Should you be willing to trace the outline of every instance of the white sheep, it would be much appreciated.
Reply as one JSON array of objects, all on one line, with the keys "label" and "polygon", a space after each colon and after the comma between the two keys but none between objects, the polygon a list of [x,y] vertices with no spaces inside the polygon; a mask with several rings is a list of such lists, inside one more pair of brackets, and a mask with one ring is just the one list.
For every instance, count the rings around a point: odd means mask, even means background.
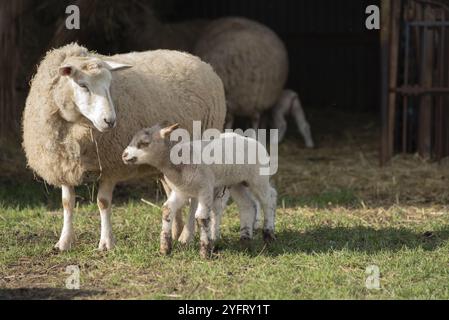
[{"label": "white sheep", "polygon": [[[275,189],[271,187],[269,174],[262,174],[264,169],[269,160],[268,154],[264,146],[254,139],[245,137],[234,133],[223,133],[211,140],[182,142],[178,143],[170,140],[170,134],[180,126],[178,125],[162,128],[158,125],[142,130],[136,134],[127,148],[123,151],[123,162],[132,165],[150,165],[155,167],[163,173],[166,181],[173,190],[163,208],[163,212],[161,240],[161,253],[168,253],[171,249],[171,225],[177,211],[191,198],[198,200],[198,206],[195,213],[195,217],[200,227],[201,255],[205,257],[209,256],[214,242],[219,235],[219,225],[223,207],[218,207],[223,204],[217,194],[224,188],[229,188],[232,196],[248,204],[247,211],[241,211],[241,240],[252,239],[256,215],[256,208],[249,194],[254,195],[259,202],[264,213],[264,224],[263,235],[266,242],[274,240],[275,215],[277,194]],[[202,159],[204,152],[220,155],[213,161]],[[184,161],[180,162],[174,160],[174,156],[183,153]],[[238,162],[234,157],[241,157],[244,161]],[[211,231],[211,216],[214,223]]]},{"label": "white sheep", "polygon": [[55,246],[61,250],[68,250],[74,241],[73,216],[75,201],[75,187],[86,181],[89,176],[95,176],[99,182],[97,201],[100,210],[101,222],[100,250],[111,249],[114,245],[111,223],[111,208],[112,194],[116,183],[145,175],[158,174],[154,168],[125,166],[121,158],[122,152],[132,137],[136,130],[167,120],[181,123],[187,130],[192,130],[193,120],[202,120],[202,129],[211,128],[222,130],[226,109],[222,82],[209,65],[189,54],[166,50],[162,50],[106,56],[93,53],[75,43],[48,52],[40,64],[32,81],[24,112],[23,123],[23,144],[29,167],[48,183],[62,188],[62,201],[64,209],[64,223],[60,239]]},{"label": "white sheep", "polygon": [[292,115],[285,110],[292,110],[292,114],[297,122],[308,148],[314,146],[310,131],[310,127],[305,118],[304,112],[298,98],[292,105],[286,105],[292,93],[290,90],[283,91],[287,81],[289,64],[287,50],[281,39],[268,27],[252,20],[236,17],[227,17],[212,21],[207,26],[195,44],[193,52],[205,61],[211,64],[224,83],[228,108],[225,127],[230,130],[234,125],[235,116],[251,119],[251,126],[254,130],[259,128],[264,113],[273,116],[271,125],[281,131],[279,135],[279,143],[283,139],[286,129],[285,117]]}]

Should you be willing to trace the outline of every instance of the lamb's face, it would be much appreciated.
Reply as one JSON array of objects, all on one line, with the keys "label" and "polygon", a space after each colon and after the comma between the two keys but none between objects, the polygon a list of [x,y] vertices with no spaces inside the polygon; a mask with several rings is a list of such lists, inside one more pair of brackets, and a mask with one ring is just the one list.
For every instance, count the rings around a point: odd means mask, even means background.
[{"label": "lamb's face", "polygon": [[129,145],[124,151],[122,155],[122,158],[125,164],[131,165],[132,164],[136,165],[149,164],[157,167],[162,163],[167,160],[167,155],[170,150],[169,137],[172,132],[180,126],[176,125],[162,129],[158,124],[148,129],[143,129],[136,134]]},{"label": "lamb's face", "polygon": [[[61,67],[59,71],[62,78],[67,80],[66,85],[74,105],[76,110],[73,110],[72,113],[77,111],[91,122],[95,128],[101,132],[107,131],[115,127],[116,123],[116,111],[110,93],[110,87],[113,76],[111,72],[121,69],[131,67],[131,66],[103,60],[96,58],[89,58],[78,57],[71,58]],[[60,109],[65,107],[59,106]]]}]

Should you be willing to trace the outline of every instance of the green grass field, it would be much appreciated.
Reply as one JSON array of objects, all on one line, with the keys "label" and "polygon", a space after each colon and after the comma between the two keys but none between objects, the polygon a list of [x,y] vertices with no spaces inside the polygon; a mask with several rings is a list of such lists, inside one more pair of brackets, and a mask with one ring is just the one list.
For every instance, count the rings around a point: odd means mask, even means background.
[{"label": "green grass field", "polygon": [[[279,193],[279,206],[277,214],[277,242],[266,248],[258,234],[251,249],[243,249],[239,243],[239,222],[235,206],[228,207],[222,226],[223,238],[213,259],[206,261],[199,257],[198,239],[187,249],[176,244],[172,254],[166,257],[159,254],[160,211],[140,201],[141,197],[160,202],[145,189],[126,187],[116,190],[113,214],[113,225],[117,242],[116,250],[100,253],[96,249],[99,239],[99,215],[86,187],[81,187],[75,216],[76,244],[70,252],[60,253],[51,249],[58,239],[62,221],[58,191],[39,183],[12,175],[0,181],[0,298],[150,299],[449,299],[449,197],[447,165],[428,162],[413,156],[398,156],[387,169],[377,167],[377,146],[372,127],[361,121],[363,127],[339,135],[322,133],[318,138],[321,143],[319,150],[305,150],[295,142],[289,141],[280,148],[280,170],[274,181]],[[72,265],[80,266],[81,290],[65,290],[66,268]],[[374,265],[380,269],[380,290],[366,288],[367,268]]]},{"label": "green grass field", "polygon": [[[158,254],[158,237],[160,229],[160,213],[148,205],[132,202],[115,208],[114,225],[118,246],[114,251],[105,253],[96,250],[99,233],[99,219],[94,205],[88,205],[78,208],[76,217],[77,243],[71,252],[62,254],[51,250],[58,237],[62,217],[42,207],[17,210],[3,208],[0,212],[0,294],[2,298],[15,296],[69,298],[234,299],[368,299],[449,298],[449,219],[445,213],[427,209],[416,209],[412,212],[400,207],[393,207],[386,212],[373,209],[333,207],[320,209],[304,208],[279,209],[277,228],[278,241],[270,247],[265,247],[259,234],[250,250],[241,248],[238,241],[239,223],[234,206],[230,206],[223,223],[223,237],[216,255],[209,261],[200,260],[198,252],[198,240],[189,248],[177,246],[171,256],[165,257]],[[81,271],[81,291],[65,291],[66,268],[70,265],[78,265]],[[377,264],[381,272],[381,290],[368,290],[365,285],[366,267]],[[26,290],[17,288],[35,288]]]}]

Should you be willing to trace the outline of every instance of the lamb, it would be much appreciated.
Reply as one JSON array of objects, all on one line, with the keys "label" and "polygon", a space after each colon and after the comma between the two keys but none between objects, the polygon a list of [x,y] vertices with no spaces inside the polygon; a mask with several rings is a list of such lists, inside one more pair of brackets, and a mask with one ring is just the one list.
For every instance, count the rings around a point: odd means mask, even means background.
[{"label": "lamb", "polygon": [[[287,81],[289,64],[287,51],[281,39],[269,28],[252,20],[236,17],[228,17],[215,20],[209,24],[196,43],[193,52],[205,61],[211,64],[224,83],[228,109],[225,127],[230,130],[233,126],[235,116],[250,118],[252,129],[258,129],[261,122],[261,117],[263,113],[269,114],[273,113],[274,119],[272,125],[282,131],[279,135],[279,143],[283,139],[286,128],[284,109],[286,101],[291,95],[291,91],[283,91]],[[293,107],[295,119],[301,123],[300,127],[306,143],[307,147],[314,147],[310,132],[310,127],[305,118],[301,104],[295,102]]]},{"label": "lamb", "polygon": [[[254,139],[245,137],[234,133],[223,133],[211,140],[191,141],[178,143],[170,139],[170,135],[179,128],[179,124],[163,128],[159,125],[142,130],[136,134],[127,148],[123,152],[123,162],[130,165],[150,165],[155,167],[163,173],[166,181],[172,189],[172,193],[162,209],[163,214],[161,238],[161,253],[169,253],[171,249],[171,224],[176,213],[190,198],[197,199],[198,207],[195,213],[195,217],[200,227],[201,257],[208,257],[219,234],[219,223],[222,211],[221,202],[217,194],[224,188],[230,188],[231,195],[240,199],[245,198],[247,203],[252,203],[251,194],[257,198],[264,213],[264,240],[269,243],[275,239],[274,231],[277,193],[275,189],[271,187],[269,175],[264,175],[262,169],[269,159],[268,153],[263,145]],[[252,239],[256,215],[256,209],[254,205],[248,212],[241,212],[241,240]],[[203,150],[207,150],[216,154],[220,151],[222,156],[212,161],[201,158],[199,162],[194,160],[198,155],[198,142]],[[253,155],[258,155],[253,163],[250,159],[239,164],[233,157],[237,153],[241,156],[247,157]],[[189,156],[181,162],[173,158],[181,152]],[[213,233],[210,224],[211,218],[213,222]]]},{"label": "lamb", "polygon": [[279,100],[273,108],[265,113],[261,120],[261,128],[266,126],[266,122],[270,122],[270,126],[279,130],[278,135],[278,143],[281,143],[285,137],[287,129],[287,117],[292,116],[298,128],[304,139],[307,148],[314,148],[315,144],[312,137],[310,126],[306,118],[299,96],[294,90],[287,89],[282,92]]},{"label": "lamb", "polygon": [[[32,81],[23,116],[23,146],[29,167],[49,184],[61,187],[64,212],[64,222],[60,238],[55,247],[61,250],[68,250],[74,241],[73,216],[75,201],[75,187],[93,177],[99,181],[97,200],[101,218],[100,251],[114,248],[114,241],[111,224],[111,204],[114,187],[119,182],[146,175],[156,176],[157,172],[152,168],[143,166],[139,168],[126,166],[121,159],[121,154],[136,130],[166,120],[180,123],[188,130],[192,130],[192,120],[201,120],[203,129],[212,128],[222,129],[226,111],[223,84],[209,65],[189,54],[166,50],[162,50],[106,56],[96,54],[77,44],[71,44],[48,52],[40,64]],[[183,219],[177,215],[177,222]]]}]

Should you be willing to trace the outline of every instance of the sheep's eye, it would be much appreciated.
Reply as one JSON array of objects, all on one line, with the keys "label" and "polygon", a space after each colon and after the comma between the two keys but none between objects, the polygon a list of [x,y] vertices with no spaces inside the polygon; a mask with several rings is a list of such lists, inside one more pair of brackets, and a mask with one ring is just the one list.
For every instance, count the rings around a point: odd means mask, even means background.
[{"label": "sheep's eye", "polygon": [[80,87],[85,90],[88,90],[88,88],[86,84],[79,84]]},{"label": "sheep's eye", "polygon": [[137,146],[138,150],[139,149],[145,148],[149,146],[149,143],[147,142],[139,142]]}]

